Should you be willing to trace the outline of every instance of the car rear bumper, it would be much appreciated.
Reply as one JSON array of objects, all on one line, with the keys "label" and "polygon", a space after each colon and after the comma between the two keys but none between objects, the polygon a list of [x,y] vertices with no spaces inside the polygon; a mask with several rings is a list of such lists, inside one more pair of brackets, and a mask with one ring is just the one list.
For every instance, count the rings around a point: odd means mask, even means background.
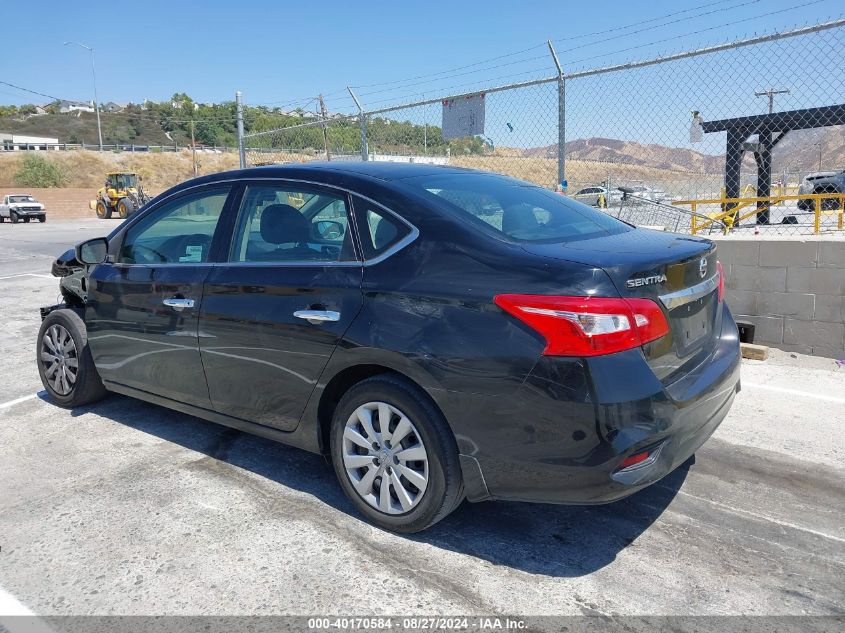
[{"label": "car rear bumper", "polygon": [[[704,361],[668,386],[657,380],[639,349],[603,358],[600,363],[590,359],[542,358],[514,397],[500,397],[497,404],[463,394],[461,409],[468,434],[457,431],[468,497],[472,502],[489,498],[537,502],[575,504],[601,504],[621,499],[661,479],[689,459],[714,432],[728,412],[740,387],[740,355],[737,328],[727,308],[723,306],[722,332],[713,351]],[[649,459],[637,466],[621,470],[622,460],[649,451]],[[456,419],[446,410],[447,419]]]}]

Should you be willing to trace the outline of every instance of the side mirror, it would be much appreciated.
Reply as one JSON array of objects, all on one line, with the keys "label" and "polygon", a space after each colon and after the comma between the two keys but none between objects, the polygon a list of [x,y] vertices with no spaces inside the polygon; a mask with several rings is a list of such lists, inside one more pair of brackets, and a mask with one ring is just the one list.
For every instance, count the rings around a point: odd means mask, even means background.
[{"label": "side mirror", "polygon": [[100,264],[106,261],[108,254],[108,240],[103,237],[88,240],[77,245],[75,249],[77,260],[82,263],[88,265]]},{"label": "side mirror", "polygon": [[344,234],[344,227],[340,222],[325,220],[316,223],[315,228],[317,233],[320,238],[330,240],[336,240],[341,238]]}]

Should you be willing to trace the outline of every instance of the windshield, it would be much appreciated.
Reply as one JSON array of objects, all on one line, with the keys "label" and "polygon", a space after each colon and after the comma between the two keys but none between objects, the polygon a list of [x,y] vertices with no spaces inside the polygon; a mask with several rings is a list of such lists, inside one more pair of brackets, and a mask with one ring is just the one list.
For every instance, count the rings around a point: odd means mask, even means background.
[{"label": "windshield", "polygon": [[114,176],[116,188],[120,189],[133,188],[136,186],[136,174],[120,174],[115,176]]},{"label": "windshield", "polygon": [[9,202],[13,203],[37,202],[32,196],[11,196]]},{"label": "windshield", "polygon": [[402,180],[440,206],[473,223],[480,229],[515,240],[531,242],[553,242],[575,240],[624,232],[632,228],[628,225],[572,199],[531,184],[496,175],[468,173],[443,176],[429,175]]}]

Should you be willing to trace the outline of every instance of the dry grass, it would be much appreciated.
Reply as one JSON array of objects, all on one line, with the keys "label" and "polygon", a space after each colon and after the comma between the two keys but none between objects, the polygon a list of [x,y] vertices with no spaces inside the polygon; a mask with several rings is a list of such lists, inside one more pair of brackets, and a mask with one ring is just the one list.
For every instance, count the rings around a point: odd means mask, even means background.
[{"label": "dry grass", "polygon": [[[704,188],[709,191],[714,185],[718,192],[719,182],[710,183],[712,177],[708,175],[620,163],[604,163],[592,161],[566,160],[566,172],[570,192],[584,187],[601,183],[610,176],[612,181],[617,184],[625,184],[642,181],[650,185],[661,186],[671,193],[676,193]],[[533,182],[544,187],[553,187],[557,182],[557,158],[524,157],[501,155],[492,156],[452,156],[450,164],[458,166],[497,172]]]},{"label": "dry grass", "polygon": [[[192,177],[193,173],[190,151],[175,153],[118,153],[78,150],[66,152],[52,152],[43,155],[47,160],[58,165],[65,175],[65,187],[88,188],[96,189],[102,186],[106,173],[113,171],[125,171],[136,172],[142,176],[145,188],[152,191],[161,191]],[[238,158],[236,153],[198,153],[199,171],[200,175],[238,168]],[[0,154],[0,187],[16,187],[15,174],[19,169],[22,154],[18,153]]]},{"label": "dry grass", "polygon": [[[65,187],[100,188],[107,172],[121,170],[138,172],[143,177],[145,188],[152,192],[160,192],[193,176],[190,152],[170,153],[117,153],[80,150],[67,152],[51,152],[44,156],[61,167],[66,177]],[[720,177],[637,165],[575,160],[568,160],[566,166],[570,192],[604,181],[609,175],[616,185],[641,181],[650,185],[663,187],[669,194],[687,196],[717,193],[721,184]],[[517,155],[517,150],[498,148],[493,156],[452,156],[449,164],[505,174],[551,188],[557,183],[557,160],[553,158],[527,157]],[[198,153],[200,175],[238,168],[238,158],[236,153],[208,154]],[[17,185],[14,177],[22,157],[20,153],[0,154],[0,187],[13,187]],[[251,165],[262,161],[283,162],[303,162],[313,158],[313,154],[297,153],[256,154],[248,156]]]}]

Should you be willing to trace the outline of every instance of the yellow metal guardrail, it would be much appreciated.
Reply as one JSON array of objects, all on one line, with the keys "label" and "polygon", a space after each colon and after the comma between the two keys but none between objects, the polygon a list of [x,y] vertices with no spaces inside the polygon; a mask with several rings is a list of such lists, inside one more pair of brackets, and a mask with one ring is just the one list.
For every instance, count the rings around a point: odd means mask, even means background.
[{"label": "yellow metal guardrail", "polygon": [[[673,206],[691,206],[692,218],[691,232],[693,235],[717,222],[722,222],[728,230],[741,221],[768,210],[771,206],[792,200],[812,200],[814,204],[814,234],[819,234],[821,229],[821,215],[838,215],[837,228],[841,231],[845,226],[845,193],[820,193],[818,194],[795,194],[768,196],[769,197],[718,198],[672,201]],[[707,204],[719,204],[724,211],[714,214],[699,214],[697,210],[698,206]],[[824,211],[822,202],[828,199],[838,201],[838,210]],[[741,211],[753,204],[755,205],[752,210],[745,213]],[[759,207],[755,206],[758,202],[769,203]],[[710,220],[701,220],[701,215],[706,215]]]}]

